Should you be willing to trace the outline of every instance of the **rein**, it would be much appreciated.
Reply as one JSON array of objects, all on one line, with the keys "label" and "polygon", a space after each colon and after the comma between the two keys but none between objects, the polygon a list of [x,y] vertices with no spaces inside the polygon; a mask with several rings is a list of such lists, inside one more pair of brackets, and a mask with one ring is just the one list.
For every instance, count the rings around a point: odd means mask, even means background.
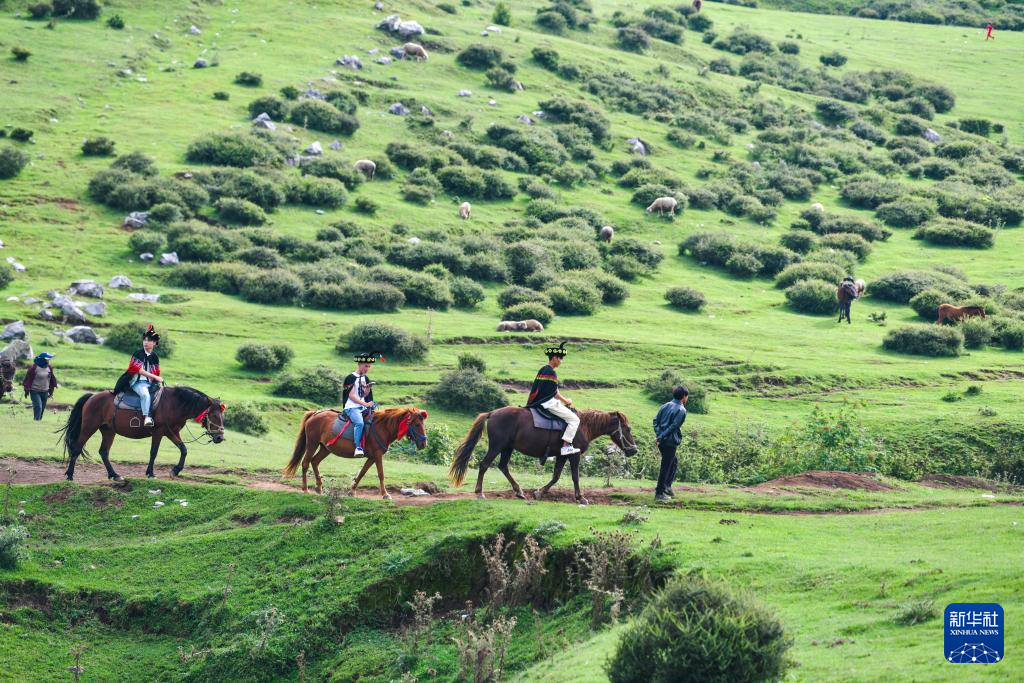
[{"label": "rein", "polygon": [[[411,414],[406,414],[401,420],[398,425],[396,435],[392,442],[398,441],[407,436],[414,440],[418,444],[426,442],[427,438],[425,434],[421,435],[410,425]],[[370,432],[381,449],[386,454],[389,450],[391,446],[384,444],[375,427],[377,423],[375,420],[371,425]]]}]

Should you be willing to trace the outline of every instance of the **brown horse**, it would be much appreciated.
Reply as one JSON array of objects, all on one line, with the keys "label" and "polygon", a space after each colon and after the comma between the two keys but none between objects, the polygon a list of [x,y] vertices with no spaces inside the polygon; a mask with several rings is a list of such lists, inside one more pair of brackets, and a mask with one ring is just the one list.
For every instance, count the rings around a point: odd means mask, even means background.
[{"label": "brown horse", "polygon": [[[418,450],[426,446],[427,438],[424,423],[427,418],[427,412],[411,406],[374,411],[372,422],[367,423],[364,438],[365,463],[353,481],[351,489],[353,493],[372,463],[376,465],[381,496],[385,499],[390,499],[384,484],[383,459],[392,443],[406,437],[415,442]],[[308,491],[307,476],[308,469],[311,465],[316,481],[316,493],[323,493],[323,482],[317,465],[331,453],[344,458],[354,458],[355,441],[337,438],[331,446],[325,445],[335,437],[332,429],[339,412],[334,410],[307,411],[303,417],[292,458],[283,471],[284,476],[293,477],[301,461],[302,467],[302,487],[304,492]]]},{"label": "brown horse", "polygon": [[[452,483],[457,487],[463,483],[473,451],[486,425],[489,447],[480,464],[475,492],[479,498],[485,498],[482,489],[485,472],[499,453],[501,457],[498,466],[510,483],[518,498],[525,499],[523,491],[508,469],[509,461],[514,450],[543,461],[552,453],[558,454],[561,444],[561,431],[534,429],[531,410],[511,406],[478,415],[466,437],[458,448],[449,473]],[[601,436],[609,436],[628,457],[638,451],[627,419],[623,413],[592,410],[580,411],[580,427],[573,443],[581,452],[571,456],[557,455],[552,479],[543,487],[534,491],[534,497],[540,500],[559,479],[566,461],[570,462],[576,501],[581,504],[588,504],[581,493],[579,483],[579,467],[581,458],[593,440]]]},{"label": "brown horse", "polygon": [[0,400],[2,400],[5,394],[9,393],[13,395],[13,382],[15,374],[15,366],[14,362],[6,357],[0,357]]},{"label": "brown horse", "polygon": [[980,316],[983,320],[986,316],[984,308],[980,306],[971,306],[957,307],[950,304],[941,304],[938,308],[938,318],[936,324],[939,325],[948,320],[952,322],[956,322],[966,317]]},{"label": "brown horse", "polygon": [[214,444],[224,441],[224,405],[218,400],[190,387],[168,387],[161,390],[163,394],[153,410],[154,427],[141,427],[141,417],[137,411],[114,408],[114,392],[110,391],[82,395],[75,404],[64,427],[59,431],[63,433],[65,455],[70,457],[65,479],[73,481],[76,459],[85,452],[85,444],[98,429],[103,434],[99,451],[109,479],[120,482],[124,479],[116,473],[109,460],[110,448],[116,434],[132,439],[152,438],[150,457],[146,477],[154,477],[154,464],[161,440],[167,436],[180,450],[180,462],[170,470],[173,476],[178,476],[184,467],[187,450],[179,434],[189,419],[199,423]]}]

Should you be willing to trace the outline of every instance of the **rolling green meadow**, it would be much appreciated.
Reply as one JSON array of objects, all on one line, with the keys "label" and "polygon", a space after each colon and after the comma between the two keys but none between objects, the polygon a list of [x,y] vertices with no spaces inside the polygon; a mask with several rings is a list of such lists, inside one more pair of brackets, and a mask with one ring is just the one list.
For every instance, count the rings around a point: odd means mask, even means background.
[{"label": "rolling green meadow", "polygon": [[[22,0],[0,0],[0,150],[20,150],[28,159],[20,173],[0,181],[0,255],[26,267],[0,279],[0,326],[23,319],[34,352],[50,351],[60,386],[40,423],[19,388],[0,402],[0,486],[39,462],[56,472],[62,455],[55,432],[80,394],[112,388],[129,354],[64,338],[71,323],[39,318],[39,303],[77,280],[129,276],[132,290],[106,288],[106,315],[87,317],[100,337],[125,322],[153,323],[175,346],[161,361],[167,383],[192,386],[263,419],[262,434],[230,429],[223,444],[191,443],[183,478],[168,480],[175,449],[165,442],[155,482],[130,478],[127,487],[36,480],[0,488],[0,524],[27,530],[20,562],[0,569],[0,681],[68,680],[79,649],[82,681],[191,680],[387,681],[474,680],[459,664],[465,625],[514,616],[502,681],[606,681],[606,663],[657,587],[677,576],[719,580],[771,610],[791,640],[785,681],[1010,680],[1021,677],[1022,552],[1024,277],[1024,107],[1021,33],[1003,29],[988,43],[981,28],[862,18],[819,12],[822,3],[703,4],[708,27],[662,0],[634,6],[617,0],[561,3],[580,23],[559,32],[535,22],[546,0],[511,1],[511,21],[493,32],[495,2],[335,1],[105,1],[98,19],[30,18]],[[576,407],[623,411],[641,450],[625,463],[607,464],[601,439],[584,467],[583,488],[615,487],[593,505],[457,498],[446,477],[451,453],[477,414],[475,407],[439,404],[427,394],[468,352],[481,358],[509,404],[521,406],[548,344],[566,340],[569,353],[558,373]],[[289,459],[303,411],[335,404],[277,390],[282,375],[324,366],[347,374],[353,327],[383,322],[429,341],[422,358],[391,357],[373,367],[376,400],[384,406],[413,404],[428,410],[429,457],[403,446],[385,460],[389,487],[432,482],[451,497],[425,506],[304,494],[270,483]],[[766,260],[745,276],[710,247],[707,233],[722,234],[735,251],[834,265],[868,283],[847,324],[791,303]],[[274,157],[250,174],[281,191],[260,227],[238,227],[216,208],[218,165],[190,158],[193,141],[218,134],[249,142]],[[89,189],[118,157],[135,151],[150,157],[166,187],[207,187],[209,197],[195,205],[166,190],[184,224],[125,228],[126,205]],[[706,393],[708,410],[686,419],[676,499],[669,506],[652,504],[658,457],[649,425],[664,396],[647,388],[664,370]],[[999,602],[1007,612],[1006,659],[994,666],[956,668],[942,659],[942,608],[950,602]],[[489,574],[480,554],[502,532],[522,555],[528,535],[548,549],[547,571],[531,604],[487,608]],[[960,339],[950,355],[906,353],[882,345],[900,327],[934,333],[933,306],[920,316],[907,301],[926,288],[950,303],[985,305],[984,341],[963,346],[962,325],[941,328]],[[593,591],[581,585],[579,557],[611,534],[628,534],[630,572],[619,614],[593,623]],[[312,88],[351,104],[359,128],[349,135],[274,117],[277,131],[252,133],[250,101],[271,95],[297,108]],[[370,158],[382,171],[373,180],[344,176],[343,203],[311,199],[302,170],[284,164],[316,140],[339,168]],[[497,333],[502,293],[520,285],[556,310],[544,332]],[[129,242],[139,232],[188,246],[219,241],[217,257],[183,257],[176,267],[141,261]],[[375,61],[405,41],[374,27],[390,13],[422,23],[429,60]],[[325,305],[310,295],[322,283],[341,291],[396,284],[401,306]],[[409,199],[410,177],[432,174],[443,181],[506,183],[511,192],[490,199],[438,185],[428,202]],[[272,286],[218,290],[208,275],[236,268],[243,283],[264,271],[299,282],[297,293],[271,302]],[[234,354],[245,343],[285,344],[295,353],[282,370],[245,370]],[[805,469],[854,471],[864,490],[767,482]],[[915,227],[948,224],[984,233],[987,249],[915,238]],[[650,32],[685,26],[678,43],[655,38],[641,51],[625,49],[618,35],[646,18]],[[415,300],[470,278],[483,294],[472,304]],[[410,603],[419,590],[440,594],[424,644]],[[323,464],[328,490],[345,489],[358,464],[332,457]],[[898,225],[878,206],[903,201],[929,208],[921,223]],[[674,218],[646,213],[643,192],[678,196],[684,206]],[[514,458],[512,470],[524,487],[544,484],[553,468]],[[117,439],[111,452],[114,463],[146,461],[149,442]],[[707,301],[695,311],[670,306],[664,293],[675,286],[696,289]],[[486,70],[461,57],[474,44],[501,50]],[[576,285],[599,300],[582,313],[558,291]],[[111,156],[83,155],[82,141],[103,136],[117,145]],[[893,273],[916,273],[912,295],[893,295]],[[821,229],[811,203],[853,228]],[[799,253],[778,247],[798,231],[815,245]],[[485,489],[506,492],[509,484],[494,467]],[[476,278],[476,262],[496,263],[502,274]],[[542,64],[537,52],[555,50],[562,72]],[[335,63],[347,54],[362,59],[360,71]],[[259,86],[235,82],[240,72],[259,73]],[[615,228],[610,244],[595,239],[602,224]],[[473,217],[461,221],[457,208],[469,196]],[[161,295],[156,304],[129,298],[127,292]],[[628,137],[643,140],[647,155],[632,154]],[[524,267],[513,260],[516,247],[536,260]],[[838,68],[821,64],[833,52],[847,58]],[[492,86],[507,74],[525,89]],[[33,130],[30,142],[12,139],[17,128]],[[400,101],[410,115],[388,113]]]}]

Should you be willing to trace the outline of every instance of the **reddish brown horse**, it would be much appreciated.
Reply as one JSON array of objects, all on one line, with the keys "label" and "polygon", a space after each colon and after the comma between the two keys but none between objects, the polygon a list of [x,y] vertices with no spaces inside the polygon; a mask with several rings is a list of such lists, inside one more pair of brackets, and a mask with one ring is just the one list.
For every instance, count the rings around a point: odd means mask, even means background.
[{"label": "reddish brown horse", "polygon": [[152,413],[156,426],[148,428],[141,426],[142,422],[139,411],[115,409],[113,391],[82,395],[75,404],[64,427],[62,429],[65,455],[70,457],[65,479],[73,480],[76,461],[85,452],[85,445],[97,430],[101,431],[102,439],[99,451],[109,480],[123,481],[109,462],[109,451],[115,436],[120,435],[132,439],[151,438],[150,459],[146,473],[148,477],[154,477],[154,464],[161,441],[165,436],[178,447],[180,454],[179,463],[170,470],[173,476],[178,476],[184,467],[187,449],[179,434],[189,420],[197,421],[214,444],[224,441],[224,405],[218,400],[190,387],[168,387],[161,390],[162,394]]},{"label": "reddish brown horse", "polygon": [[973,306],[957,307],[950,304],[941,304],[938,308],[938,318],[936,324],[939,325],[945,321],[956,322],[966,317],[980,316],[983,320],[986,316],[984,308],[980,306]]},{"label": "reddish brown horse", "polygon": [[573,443],[581,452],[571,456],[560,456],[561,431],[534,429],[530,410],[511,406],[479,414],[467,435],[458,448],[450,470],[450,479],[456,487],[463,483],[473,451],[486,425],[489,447],[480,464],[475,492],[479,498],[484,498],[482,490],[484,474],[497,455],[501,455],[498,466],[510,483],[518,498],[525,499],[523,491],[507,468],[513,451],[544,460],[552,454],[556,457],[553,477],[546,485],[534,492],[534,497],[540,499],[559,479],[566,461],[570,463],[576,501],[587,505],[587,500],[582,496],[579,484],[579,467],[581,458],[593,440],[601,436],[609,436],[627,456],[632,456],[637,450],[627,418],[623,413],[592,410],[579,411],[580,427]]},{"label": "reddish brown horse", "polygon": [[15,375],[15,366],[14,362],[6,357],[0,357],[0,401],[8,393],[13,394],[13,382]]},{"label": "reddish brown horse", "polygon": [[[392,443],[406,437],[413,441],[419,450],[426,446],[427,438],[423,422],[427,419],[427,412],[411,406],[375,411],[371,423],[367,423],[364,438],[365,463],[352,483],[351,489],[353,493],[372,463],[376,465],[381,496],[385,499],[391,499],[384,486],[383,458]],[[334,438],[333,426],[339,414],[336,410],[307,411],[303,417],[292,458],[283,471],[284,476],[293,477],[300,463],[302,464],[302,487],[304,492],[308,490],[307,473],[311,465],[316,479],[316,493],[322,493],[323,485],[318,466],[330,453],[345,458],[354,458],[354,441],[347,439],[337,439],[330,446],[325,445]]]}]

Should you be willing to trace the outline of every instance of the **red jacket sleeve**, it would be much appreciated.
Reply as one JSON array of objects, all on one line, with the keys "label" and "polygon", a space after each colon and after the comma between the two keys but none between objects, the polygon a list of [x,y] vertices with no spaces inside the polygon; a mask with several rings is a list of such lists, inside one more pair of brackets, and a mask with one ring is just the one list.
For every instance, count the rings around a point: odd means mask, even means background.
[{"label": "red jacket sleeve", "polygon": [[32,384],[34,380],[35,374],[36,366],[34,363],[27,371],[24,379],[22,385],[25,392],[28,393],[31,389]]},{"label": "red jacket sleeve", "polygon": [[142,369],[142,364],[133,356],[130,360],[129,365],[127,371],[128,374],[137,375]]}]

